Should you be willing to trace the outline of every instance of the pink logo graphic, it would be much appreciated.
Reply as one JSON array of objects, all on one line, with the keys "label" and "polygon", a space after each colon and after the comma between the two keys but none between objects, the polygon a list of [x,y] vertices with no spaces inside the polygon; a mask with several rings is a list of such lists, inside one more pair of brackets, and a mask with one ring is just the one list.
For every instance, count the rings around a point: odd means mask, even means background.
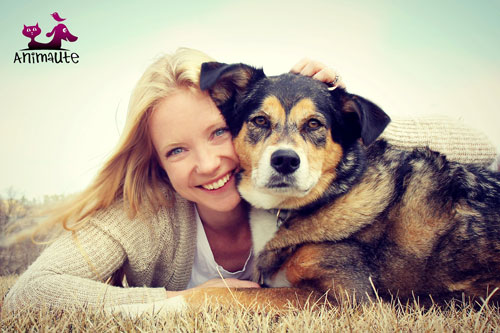
[{"label": "pink logo graphic", "polygon": [[[22,32],[23,35],[31,39],[28,43],[28,48],[31,50],[37,49],[58,50],[66,50],[61,48],[62,44],[62,40],[70,42],[74,42],[79,38],[70,33],[66,25],[61,23],[57,24],[52,30],[52,31],[46,34],[47,37],[53,37],[52,40],[46,43],[39,42],[34,39],[41,34],[41,30],[37,24],[33,26],[28,26],[24,25]],[[61,18],[57,12],[55,12],[50,15],[58,22],[66,20],[65,18]]]}]

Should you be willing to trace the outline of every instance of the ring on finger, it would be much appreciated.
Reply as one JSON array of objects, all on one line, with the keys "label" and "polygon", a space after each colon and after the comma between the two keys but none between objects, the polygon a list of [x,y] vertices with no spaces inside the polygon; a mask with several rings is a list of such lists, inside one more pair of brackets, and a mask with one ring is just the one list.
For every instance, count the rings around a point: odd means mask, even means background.
[{"label": "ring on finger", "polygon": [[334,79],[330,82],[328,84],[330,88],[328,89],[333,90],[336,88],[337,88],[337,84],[340,80],[340,76],[338,75],[336,75]]}]

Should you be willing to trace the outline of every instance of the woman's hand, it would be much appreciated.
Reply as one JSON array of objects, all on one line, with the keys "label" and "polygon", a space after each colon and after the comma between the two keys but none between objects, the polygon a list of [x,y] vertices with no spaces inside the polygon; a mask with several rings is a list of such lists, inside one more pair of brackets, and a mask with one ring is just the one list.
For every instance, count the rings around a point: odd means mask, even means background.
[{"label": "woman's hand", "polygon": [[189,294],[192,290],[197,289],[217,287],[222,288],[260,288],[259,284],[251,281],[241,280],[236,279],[232,278],[228,278],[223,280],[221,279],[212,279],[202,284],[191,289],[187,289],[182,291],[166,291],[167,295],[167,298],[169,298],[184,294]]},{"label": "woman's hand", "polygon": [[318,61],[312,60],[307,58],[303,58],[303,59],[293,66],[290,72],[303,75],[308,76],[323,82],[329,84],[333,87],[338,87],[345,88],[345,85],[340,76],[336,71],[328,67],[324,64]]},{"label": "woman's hand", "polygon": [[260,288],[260,285],[258,283],[250,281],[231,278],[228,278],[223,280],[221,279],[212,279],[196,287],[197,288],[221,287],[240,288]]}]

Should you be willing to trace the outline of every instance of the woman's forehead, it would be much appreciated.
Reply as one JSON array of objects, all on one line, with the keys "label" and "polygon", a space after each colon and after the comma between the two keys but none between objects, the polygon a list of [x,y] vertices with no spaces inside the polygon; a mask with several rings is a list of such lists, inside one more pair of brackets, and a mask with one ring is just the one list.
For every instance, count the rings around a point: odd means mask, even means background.
[{"label": "woman's forehead", "polygon": [[153,138],[161,136],[163,140],[186,135],[187,134],[194,134],[208,130],[210,128],[219,124],[225,124],[223,117],[215,104],[207,94],[199,91],[197,93],[187,89],[178,89],[177,91],[162,99],[153,110],[150,118],[149,123]]}]

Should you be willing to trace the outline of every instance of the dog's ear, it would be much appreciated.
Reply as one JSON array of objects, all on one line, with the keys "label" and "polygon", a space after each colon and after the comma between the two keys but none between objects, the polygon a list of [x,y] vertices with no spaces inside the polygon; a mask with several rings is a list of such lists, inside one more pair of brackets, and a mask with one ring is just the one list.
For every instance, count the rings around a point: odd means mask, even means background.
[{"label": "dog's ear", "polygon": [[264,71],[244,64],[227,64],[215,62],[207,62],[202,64],[200,76],[200,86],[201,90],[207,90],[218,107],[222,110],[223,106],[234,108],[234,103],[238,101],[239,97],[244,93],[250,84],[260,79],[265,77]]},{"label": "dog's ear", "polygon": [[344,90],[341,97],[343,120],[348,130],[345,134],[349,139],[354,140],[361,138],[364,145],[367,146],[376,140],[390,122],[390,118],[382,109],[372,102],[360,96],[347,93]]}]

